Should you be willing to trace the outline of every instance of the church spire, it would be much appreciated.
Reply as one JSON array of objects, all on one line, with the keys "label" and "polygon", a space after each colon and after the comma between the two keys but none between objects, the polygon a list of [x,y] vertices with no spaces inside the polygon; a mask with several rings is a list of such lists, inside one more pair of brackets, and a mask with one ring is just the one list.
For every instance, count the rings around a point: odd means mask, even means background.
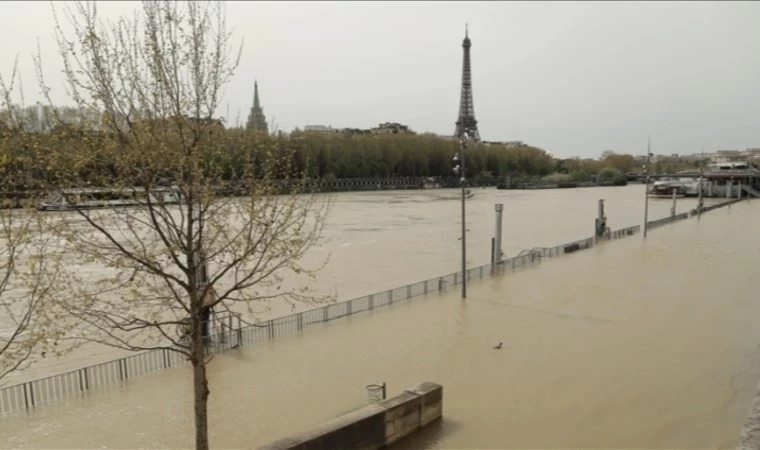
[{"label": "church spire", "polygon": [[260,109],[260,102],[259,98],[257,80],[255,80],[254,83],[254,93],[253,108],[256,109]]},{"label": "church spire", "polygon": [[264,133],[268,133],[268,125],[266,121],[266,117],[263,112],[263,108],[261,106],[259,97],[257,79],[254,82],[254,94],[253,105],[250,112],[246,126],[246,128],[250,130],[263,131]]}]

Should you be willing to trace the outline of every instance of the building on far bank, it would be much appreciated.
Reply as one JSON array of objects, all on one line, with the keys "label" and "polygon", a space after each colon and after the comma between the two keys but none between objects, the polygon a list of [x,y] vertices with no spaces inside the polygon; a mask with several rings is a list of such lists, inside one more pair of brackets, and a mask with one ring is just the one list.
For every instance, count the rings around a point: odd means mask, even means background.
[{"label": "building on far bank", "polygon": [[332,126],[318,125],[305,125],[304,127],[304,131],[309,132],[332,132],[336,130],[331,127]]},{"label": "building on far bank", "polygon": [[499,141],[480,141],[486,145],[500,145],[509,148],[524,148],[529,146],[522,141],[505,141],[507,142]]},{"label": "building on far bank", "polygon": [[379,124],[377,127],[371,129],[372,134],[415,134],[408,126],[397,123],[387,122]]},{"label": "building on far bank", "polygon": [[349,128],[333,128],[332,126],[318,125],[308,125],[304,126],[304,132],[316,132],[333,133],[353,135],[380,134],[416,134],[406,125],[392,122],[380,123],[377,127],[369,129]]},{"label": "building on far bank", "polygon": [[268,125],[260,103],[257,82],[256,80],[254,83],[254,96],[253,105],[247,120],[246,129],[250,130],[259,131],[268,134]]}]

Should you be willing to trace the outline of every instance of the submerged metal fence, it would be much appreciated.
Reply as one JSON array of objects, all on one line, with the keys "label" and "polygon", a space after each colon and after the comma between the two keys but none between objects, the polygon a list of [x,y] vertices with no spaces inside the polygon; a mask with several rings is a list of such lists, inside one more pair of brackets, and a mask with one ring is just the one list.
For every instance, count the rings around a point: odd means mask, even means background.
[{"label": "submerged metal fence", "polygon": [[[41,379],[30,381],[0,389],[0,415],[28,410],[71,397],[85,395],[87,391],[102,387],[119,385],[133,378],[177,367],[189,365],[189,361],[180,353],[167,348],[142,352],[112,361],[75,370]],[[414,297],[439,292],[444,292],[460,284],[462,276],[461,271],[373,294],[271,319],[258,324],[230,330],[212,336],[208,349],[210,355],[219,354],[233,348],[295,334],[314,325],[324,323],[347,316],[369,312]],[[544,259],[591,248],[599,241],[615,240],[638,233],[641,227],[637,225],[610,232],[605,238],[587,238],[549,248],[536,248],[525,251],[515,257],[468,269],[467,276],[468,281],[485,279],[502,275],[538,263]],[[684,214],[649,222],[651,228],[685,218]],[[736,202],[736,200],[703,208],[704,212]]]},{"label": "submerged metal fence", "polygon": [[[689,218],[699,214],[699,210],[696,208],[690,211],[647,222],[647,230],[649,230],[671,223]],[[720,203],[702,207],[701,213],[705,213],[715,209],[721,208],[747,199],[736,198],[731,200]]]}]

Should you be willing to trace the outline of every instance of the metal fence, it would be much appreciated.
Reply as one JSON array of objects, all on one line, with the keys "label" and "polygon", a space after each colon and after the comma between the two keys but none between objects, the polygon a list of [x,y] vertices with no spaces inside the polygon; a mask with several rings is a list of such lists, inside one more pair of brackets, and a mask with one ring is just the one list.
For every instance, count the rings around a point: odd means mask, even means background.
[{"label": "metal fence", "polygon": [[[82,396],[93,389],[119,385],[133,378],[190,364],[185,356],[168,348],[142,352],[112,361],[0,389],[0,414],[5,414],[30,410],[36,407],[76,396]],[[449,290],[461,283],[462,273],[458,272],[354,299],[330,304],[321,307],[276,318],[257,324],[235,329],[228,329],[211,337],[208,353],[212,355],[222,353],[230,349],[295,334],[307,328],[347,316],[365,313],[415,297]],[[638,225],[610,232],[604,239],[592,237],[548,248],[536,248],[523,252],[519,255],[496,263],[470,268],[467,272],[467,281],[480,280],[503,275],[523,267],[535,265],[545,259],[591,248],[599,241],[615,240],[638,233],[641,229]],[[651,228],[685,218],[684,214],[649,222]],[[736,202],[732,201],[704,208],[704,212]]]},{"label": "metal fence", "polygon": [[[649,230],[671,223],[689,218],[699,214],[699,210],[696,208],[690,211],[647,222],[647,230]],[[703,206],[701,210],[701,214],[736,203],[747,199],[736,198],[724,202],[708,206]]]}]

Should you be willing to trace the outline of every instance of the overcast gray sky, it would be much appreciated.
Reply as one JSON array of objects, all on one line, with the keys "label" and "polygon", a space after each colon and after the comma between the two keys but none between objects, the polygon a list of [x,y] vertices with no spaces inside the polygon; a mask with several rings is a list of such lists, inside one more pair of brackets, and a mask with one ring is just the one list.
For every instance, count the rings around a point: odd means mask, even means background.
[{"label": "overcast gray sky", "polygon": [[[723,2],[292,2],[231,2],[227,4],[228,22],[245,42],[242,64],[227,93],[230,115],[246,117],[252,101],[254,79],[258,79],[261,99],[269,122],[286,131],[309,124],[365,128],[387,121],[404,123],[416,130],[452,135],[458,109],[464,24],[469,23],[472,51],[474,103],[483,140],[520,140],[546,149],[558,156],[597,156],[605,150],[643,154],[650,131],[655,153],[686,153],[760,146],[760,2]],[[1,2],[0,11],[0,71],[8,76],[14,56],[19,53],[25,76],[26,103],[34,102],[38,91],[30,58],[39,36],[48,79],[55,88],[61,64],[53,39],[51,6],[44,2]],[[124,14],[139,6],[137,2],[103,3],[101,16]],[[66,99],[61,87],[55,94],[58,100]]]}]

